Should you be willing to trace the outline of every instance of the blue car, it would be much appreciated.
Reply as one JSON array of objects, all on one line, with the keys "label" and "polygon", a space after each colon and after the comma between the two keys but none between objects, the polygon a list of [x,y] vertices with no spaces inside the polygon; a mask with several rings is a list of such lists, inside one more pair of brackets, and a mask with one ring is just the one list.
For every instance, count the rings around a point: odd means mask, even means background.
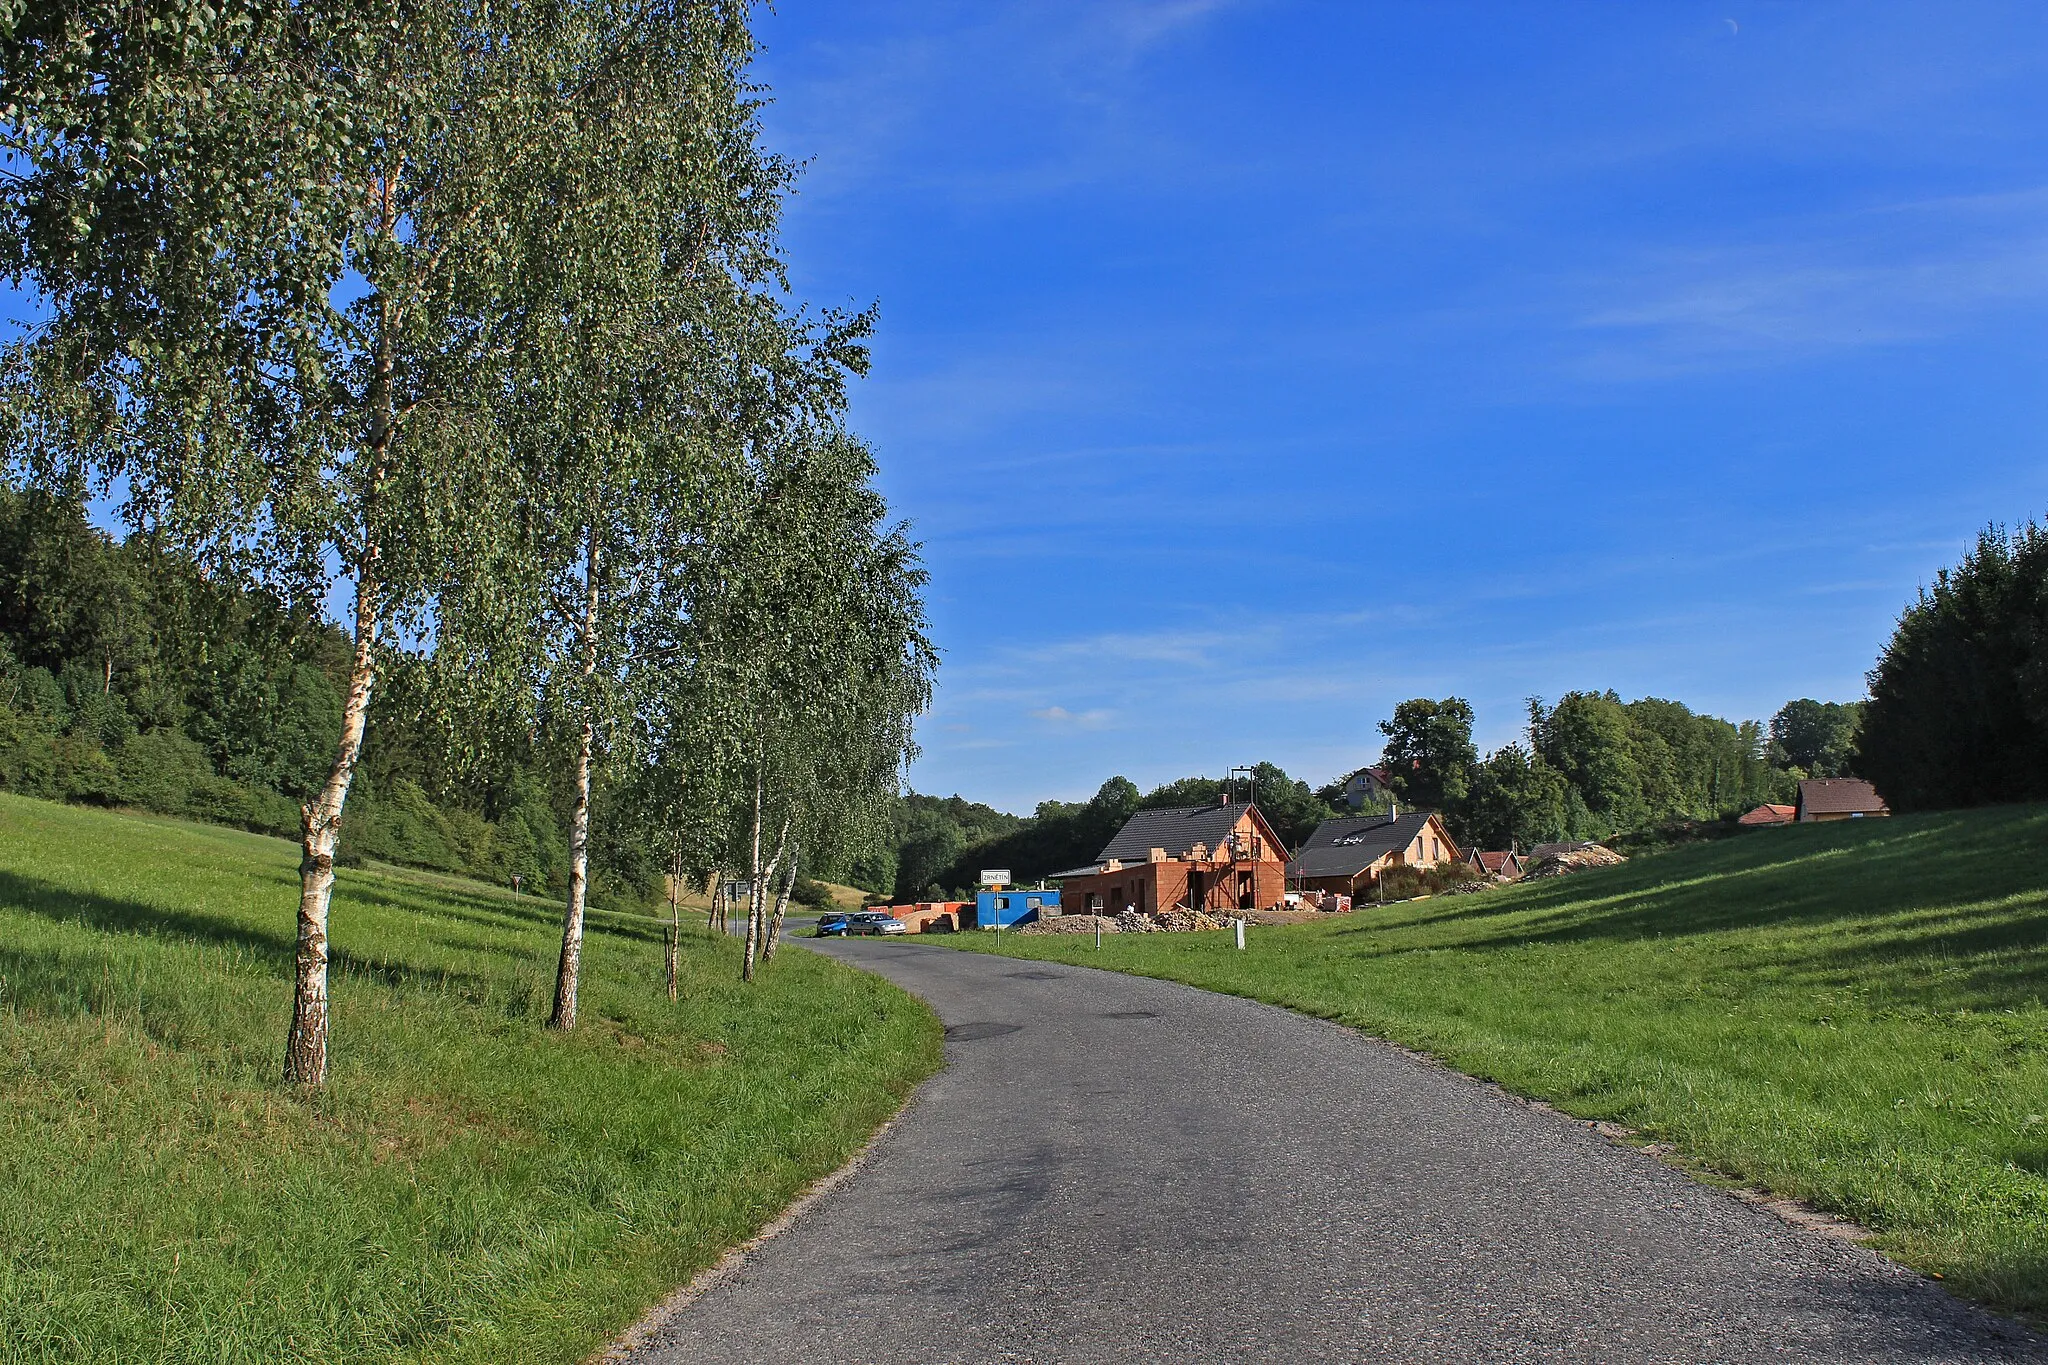
[{"label": "blue car", "polygon": [[850,915],[843,913],[828,913],[820,916],[814,931],[814,937],[845,936],[850,932]]}]

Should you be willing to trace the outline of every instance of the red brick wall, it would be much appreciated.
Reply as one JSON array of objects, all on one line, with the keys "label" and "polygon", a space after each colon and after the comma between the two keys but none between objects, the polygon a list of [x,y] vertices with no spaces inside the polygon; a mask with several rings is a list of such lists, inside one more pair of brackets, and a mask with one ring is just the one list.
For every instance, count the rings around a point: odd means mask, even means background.
[{"label": "red brick wall", "polygon": [[1270,908],[1282,902],[1285,888],[1285,865],[1279,862],[1194,864],[1173,861],[1130,865],[1118,871],[1064,879],[1061,900],[1066,914],[1091,913],[1091,896],[1101,896],[1101,913],[1113,914],[1122,908],[1136,908],[1145,913],[1157,913],[1181,903],[1188,896],[1190,872],[1200,871],[1203,885],[1202,907],[1216,912],[1238,909],[1238,874],[1249,871],[1253,875],[1254,908]]}]

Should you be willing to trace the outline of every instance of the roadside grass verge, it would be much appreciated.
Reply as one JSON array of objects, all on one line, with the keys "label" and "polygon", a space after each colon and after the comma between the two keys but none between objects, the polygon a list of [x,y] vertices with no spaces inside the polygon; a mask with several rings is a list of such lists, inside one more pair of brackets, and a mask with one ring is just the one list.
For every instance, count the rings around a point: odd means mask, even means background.
[{"label": "roadside grass verge", "polygon": [[636,915],[594,914],[584,960],[581,1027],[566,1037],[545,1031],[559,934],[558,908],[451,878],[375,869],[342,870],[334,903],[334,1066],[323,1094],[296,1095],[278,1082],[289,1003],[297,850],[283,841],[216,828],[0,796],[0,1361],[574,1362],[783,1207],[808,1182],[842,1164],[942,1059],[941,1029],[927,1008],[892,986],[805,952],[783,952],[753,989],[739,984],[737,946],[686,919],[680,1004],[664,998],[660,923]]},{"label": "roadside grass verge", "polygon": [[[1702,1174],[1798,1198],[1872,1228],[1878,1249],[1976,1299],[2039,1317],[2048,1314],[2048,845],[2048,805],[1781,828],[1641,858],[1625,866],[1465,896],[1438,897],[1301,926],[1251,927],[1243,954],[1221,933],[1105,936],[1098,954],[1087,936],[1003,937],[1004,954],[1113,968],[1264,1000],[1388,1038],[1577,1116],[1628,1125]],[[992,936],[968,933],[940,942],[992,952]]]}]

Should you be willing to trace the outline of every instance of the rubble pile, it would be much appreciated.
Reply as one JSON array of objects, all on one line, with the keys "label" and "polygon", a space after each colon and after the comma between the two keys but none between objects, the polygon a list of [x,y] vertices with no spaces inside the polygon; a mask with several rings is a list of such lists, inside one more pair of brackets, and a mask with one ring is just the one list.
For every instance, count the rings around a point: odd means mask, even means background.
[{"label": "rubble pile", "polygon": [[1038,919],[1016,928],[1012,932],[1022,935],[1044,935],[1082,933],[1091,935],[1099,929],[1103,934],[1121,932],[1119,921],[1108,916],[1081,914]]},{"label": "rubble pile", "polygon": [[1617,865],[1627,861],[1625,856],[1603,846],[1596,844],[1546,855],[1525,874],[1528,879],[1567,875],[1592,868]]},{"label": "rubble pile", "polygon": [[1143,933],[1161,931],[1161,925],[1150,916],[1131,910],[1124,910],[1117,914],[1114,921],[1120,932]]},{"label": "rubble pile", "polygon": [[1169,932],[1187,932],[1222,929],[1228,927],[1228,920],[1203,912],[1175,909],[1162,912],[1156,917],[1160,929]]}]

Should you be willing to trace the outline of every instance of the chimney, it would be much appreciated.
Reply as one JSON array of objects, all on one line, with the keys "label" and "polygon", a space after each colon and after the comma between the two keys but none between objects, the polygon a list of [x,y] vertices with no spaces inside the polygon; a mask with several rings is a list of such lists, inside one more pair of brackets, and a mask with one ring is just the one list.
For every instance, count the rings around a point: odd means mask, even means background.
[{"label": "chimney", "polygon": [[1231,793],[1227,787],[1220,797],[1220,805],[1228,807],[1233,803]]},{"label": "chimney", "polygon": [[1389,817],[1390,820],[1398,819],[1400,812],[1397,798],[1390,796]]}]

